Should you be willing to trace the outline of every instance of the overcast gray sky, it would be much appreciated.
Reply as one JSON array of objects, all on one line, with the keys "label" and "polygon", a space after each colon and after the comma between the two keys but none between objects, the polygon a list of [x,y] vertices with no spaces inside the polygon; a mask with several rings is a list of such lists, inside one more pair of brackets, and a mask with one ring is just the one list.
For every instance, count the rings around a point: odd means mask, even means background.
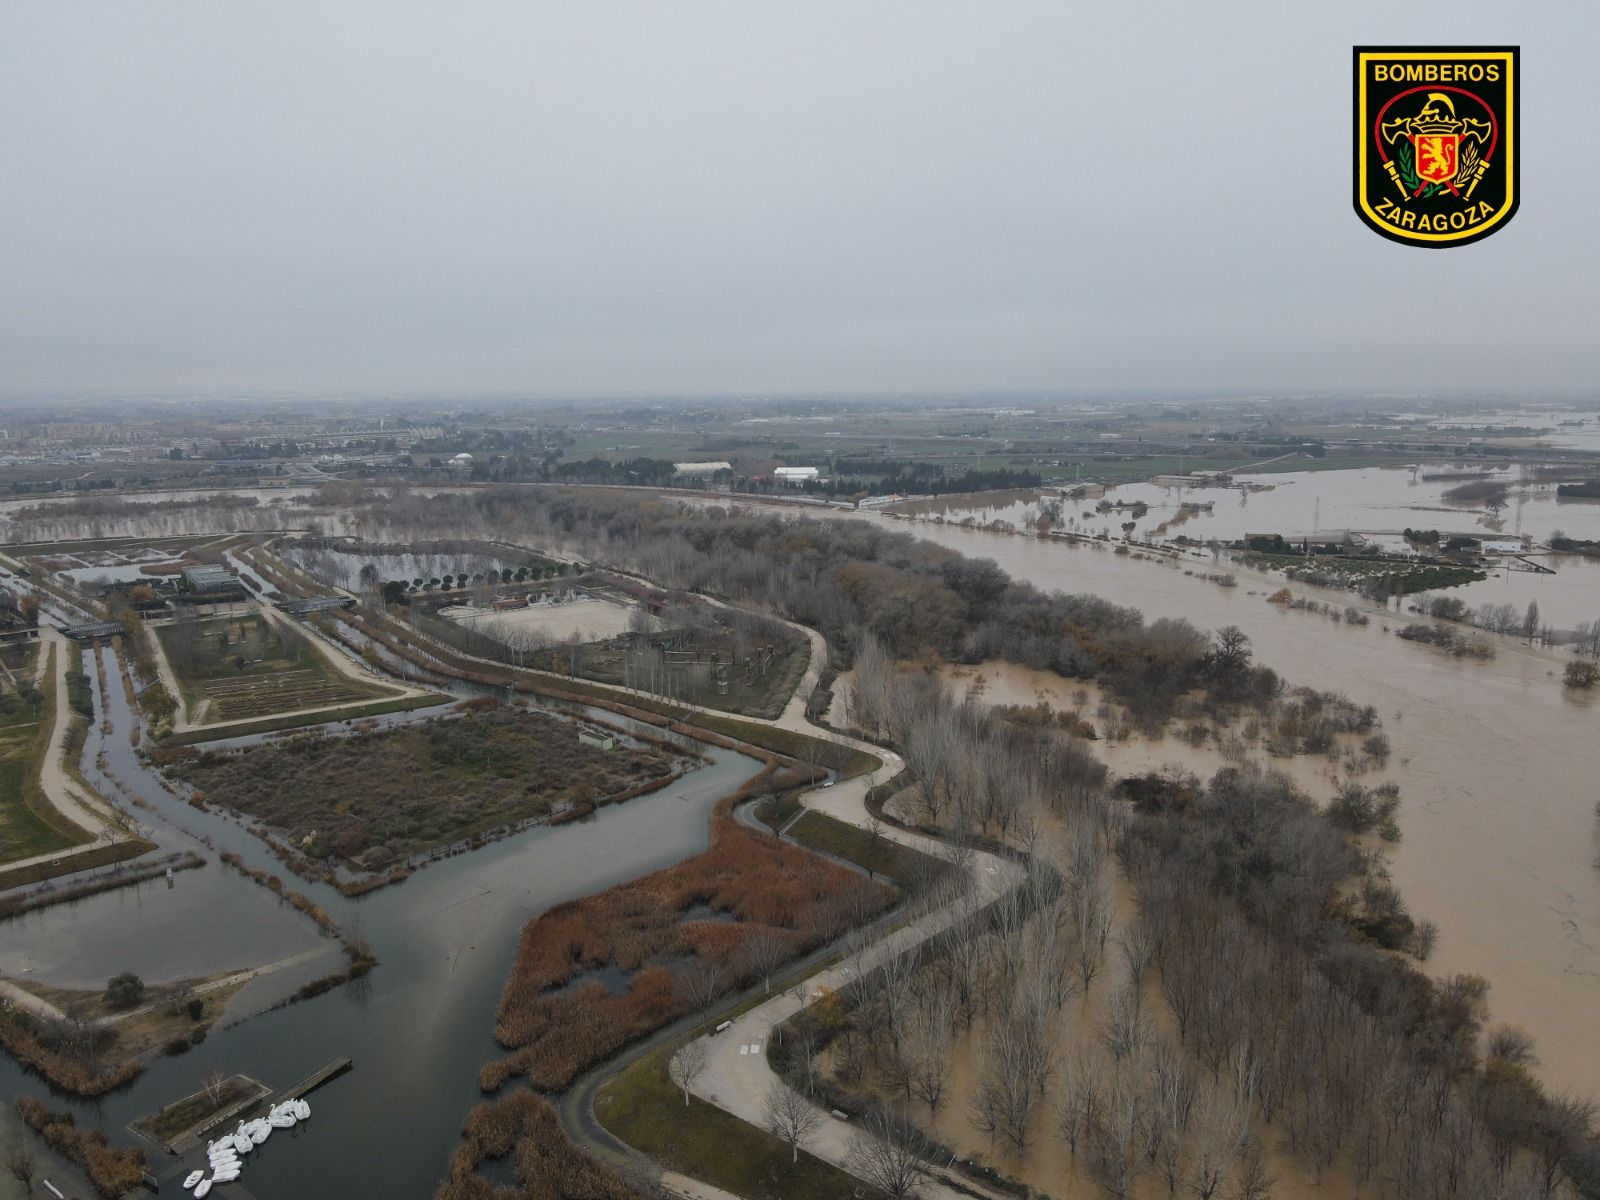
[{"label": "overcast gray sky", "polygon": [[[899,2],[559,3],[11,3],[0,6],[0,390],[111,389],[514,392],[536,394],[1011,388],[1574,390],[1590,388],[1600,362],[1600,168],[1593,145],[1600,103],[1600,10],[1583,3],[1301,4]],[[1350,206],[1350,47],[1355,42],[1523,45],[1522,210],[1503,232],[1470,247],[1432,252],[1386,242],[1360,225]]]}]

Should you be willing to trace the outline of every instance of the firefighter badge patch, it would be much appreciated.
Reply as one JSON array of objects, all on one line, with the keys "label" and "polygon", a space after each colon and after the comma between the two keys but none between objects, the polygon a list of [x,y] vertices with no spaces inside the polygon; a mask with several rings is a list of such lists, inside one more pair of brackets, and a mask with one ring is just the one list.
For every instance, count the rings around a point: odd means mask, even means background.
[{"label": "firefighter badge patch", "polygon": [[1354,47],[1354,208],[1366,226],[1394,241],[1431,248],[1459,246],[1485,238],[1511,221],[1519,206],[1519,52],[1517,47],[1358,47]]}]

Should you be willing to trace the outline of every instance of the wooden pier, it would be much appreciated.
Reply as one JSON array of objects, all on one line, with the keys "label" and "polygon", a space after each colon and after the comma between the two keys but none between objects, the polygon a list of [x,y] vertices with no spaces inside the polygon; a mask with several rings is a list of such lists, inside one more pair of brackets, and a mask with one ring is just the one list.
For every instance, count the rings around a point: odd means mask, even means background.
[{"label": "wooden pier", "polygon": [[349,1057],[341,1057],[326,1064],[297,1083],[276,1094],[271,1101],[275,1105],[287,1099],[298,1099],[352,1068],[353,1060]]}]

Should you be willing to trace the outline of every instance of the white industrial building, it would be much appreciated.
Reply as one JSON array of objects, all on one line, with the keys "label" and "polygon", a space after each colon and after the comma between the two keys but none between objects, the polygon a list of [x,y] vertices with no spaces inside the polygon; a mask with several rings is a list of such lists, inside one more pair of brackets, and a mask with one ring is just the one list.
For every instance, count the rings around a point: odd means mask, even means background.
[{"label": "white industrial building", "polygon": [[709,478],[720,472],[731,472],[732,468],[731,463],[724,461],[709,461],[707,462],[678,462],[674,463],[675,474],[680,477]]},{"label": "white industrial building", "polygon": [[818,479],[820,473],[818,468],[814,466],[785,466],[774,468],[774,478],[779,482],[794,485]]}]

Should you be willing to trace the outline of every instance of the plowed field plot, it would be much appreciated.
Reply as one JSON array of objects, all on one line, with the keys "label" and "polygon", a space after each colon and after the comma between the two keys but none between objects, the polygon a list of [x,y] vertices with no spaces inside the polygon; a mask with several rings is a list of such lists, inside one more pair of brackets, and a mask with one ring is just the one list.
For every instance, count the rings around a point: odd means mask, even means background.
[{"label": "plowed field plot", "polygon": [[350,682],[333,678],[316,669],[290,669],[271,674],[250,676],[229,680],[209,680],[195,686],[199,695],[213,702],[206,712],[207,720],[220,721],[259,717],[304,708],[327,706],[368,699],[373,693]]},{"label": "plowed field plot", "polygon": [[197,724],[260,718],[293,711],[352,703],[394,694],[377,684],[368,685],[339,672],[296,626],[251,616],[198,621],[192,620],[159,628],[160,639],[188,704],[190,720]]}]

